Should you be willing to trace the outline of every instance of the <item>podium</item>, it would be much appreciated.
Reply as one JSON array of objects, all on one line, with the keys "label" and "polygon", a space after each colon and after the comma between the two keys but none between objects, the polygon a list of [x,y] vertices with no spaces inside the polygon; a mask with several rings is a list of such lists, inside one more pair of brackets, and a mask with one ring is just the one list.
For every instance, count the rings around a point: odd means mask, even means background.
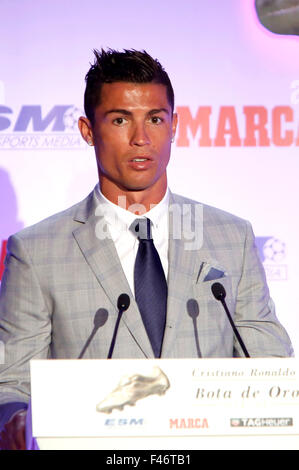
[{"label": "podium", "polygon": [[158,359],[75,360],[31,360],[31,402],[27,417],[27,446],[44,450],[74,449],[131,450],[168,450],[172,451],[210,449],[299,449],[299,363],[295,358],[235,359]]}]

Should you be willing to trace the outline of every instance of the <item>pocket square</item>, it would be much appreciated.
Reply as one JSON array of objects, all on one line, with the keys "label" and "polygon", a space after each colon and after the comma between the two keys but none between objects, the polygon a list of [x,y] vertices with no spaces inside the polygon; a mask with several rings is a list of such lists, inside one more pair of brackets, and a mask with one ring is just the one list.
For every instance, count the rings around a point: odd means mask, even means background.
[{"label": "pocket square", "polygon": [[203,280],[203,282],[219,279],[223,277],[225,277],[225,272],[218,269],[212,267],[207,274]]}]

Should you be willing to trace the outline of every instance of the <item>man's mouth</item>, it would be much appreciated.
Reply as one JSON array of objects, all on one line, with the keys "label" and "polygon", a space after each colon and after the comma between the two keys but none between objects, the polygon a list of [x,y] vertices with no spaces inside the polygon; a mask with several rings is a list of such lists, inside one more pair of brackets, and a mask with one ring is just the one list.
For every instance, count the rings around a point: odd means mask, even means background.
[{"label": "man's mouth", "polygon": [[130,161],[139,162],[143,162],[149,160],[149,159],[144,157],[140,158],[138,157],[133,159]]},{"label": "man's mouth", "polygon": [[151,157],[147,156],[138,156],[131,158],[128,163],[130,167],[131,167],[135,170],[146,170],[152,167],[153,163],[153,159]]}]

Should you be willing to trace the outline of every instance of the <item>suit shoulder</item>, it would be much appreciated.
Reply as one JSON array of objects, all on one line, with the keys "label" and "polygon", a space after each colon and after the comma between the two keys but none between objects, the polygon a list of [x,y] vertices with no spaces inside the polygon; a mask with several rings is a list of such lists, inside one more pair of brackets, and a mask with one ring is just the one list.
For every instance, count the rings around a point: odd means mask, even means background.
[{"label": "suit shoulder", "polygon": [[173,194],[173,202],[182,205],[190,205],[194,206],[199,204],[202,208],[203,212],[203,219],[206,224],[233,224],[241,226],[246,226],[251,224],[245,219],[224,210],[213,206],[208,205],[198,201],[175,194]]},{"label": "suit shoulder", "polygon": [[23,229],[12,236],[12,237],[22,239],[24,240],[32,238],[47,236],[56,236],[65,232],[69,232],[72,225],[76,225],[75,219],[77,214],[81,214],[82,212],[87,211],[87,207],[90,205],[90,201],[93,197],[93,193],[91,193],[83,200],[64,210],[50,216],[34,224]]}]

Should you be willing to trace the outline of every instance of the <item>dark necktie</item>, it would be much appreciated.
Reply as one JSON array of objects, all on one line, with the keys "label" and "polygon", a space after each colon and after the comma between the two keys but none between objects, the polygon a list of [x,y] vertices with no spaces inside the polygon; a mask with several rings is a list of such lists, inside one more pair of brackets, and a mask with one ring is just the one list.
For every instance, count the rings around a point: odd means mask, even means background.
[{"label": "dark necktie", "polygon": [[167,302],[167,284],[164,272],[159,255],[154,245],[151,235],[151,220],[143,218],[135,220],[130,229],[139,238],[139,245],[136,257],[134,271],[134,276],[135,298],[141,314],[155,357],[160,357],[165,326]]}]

